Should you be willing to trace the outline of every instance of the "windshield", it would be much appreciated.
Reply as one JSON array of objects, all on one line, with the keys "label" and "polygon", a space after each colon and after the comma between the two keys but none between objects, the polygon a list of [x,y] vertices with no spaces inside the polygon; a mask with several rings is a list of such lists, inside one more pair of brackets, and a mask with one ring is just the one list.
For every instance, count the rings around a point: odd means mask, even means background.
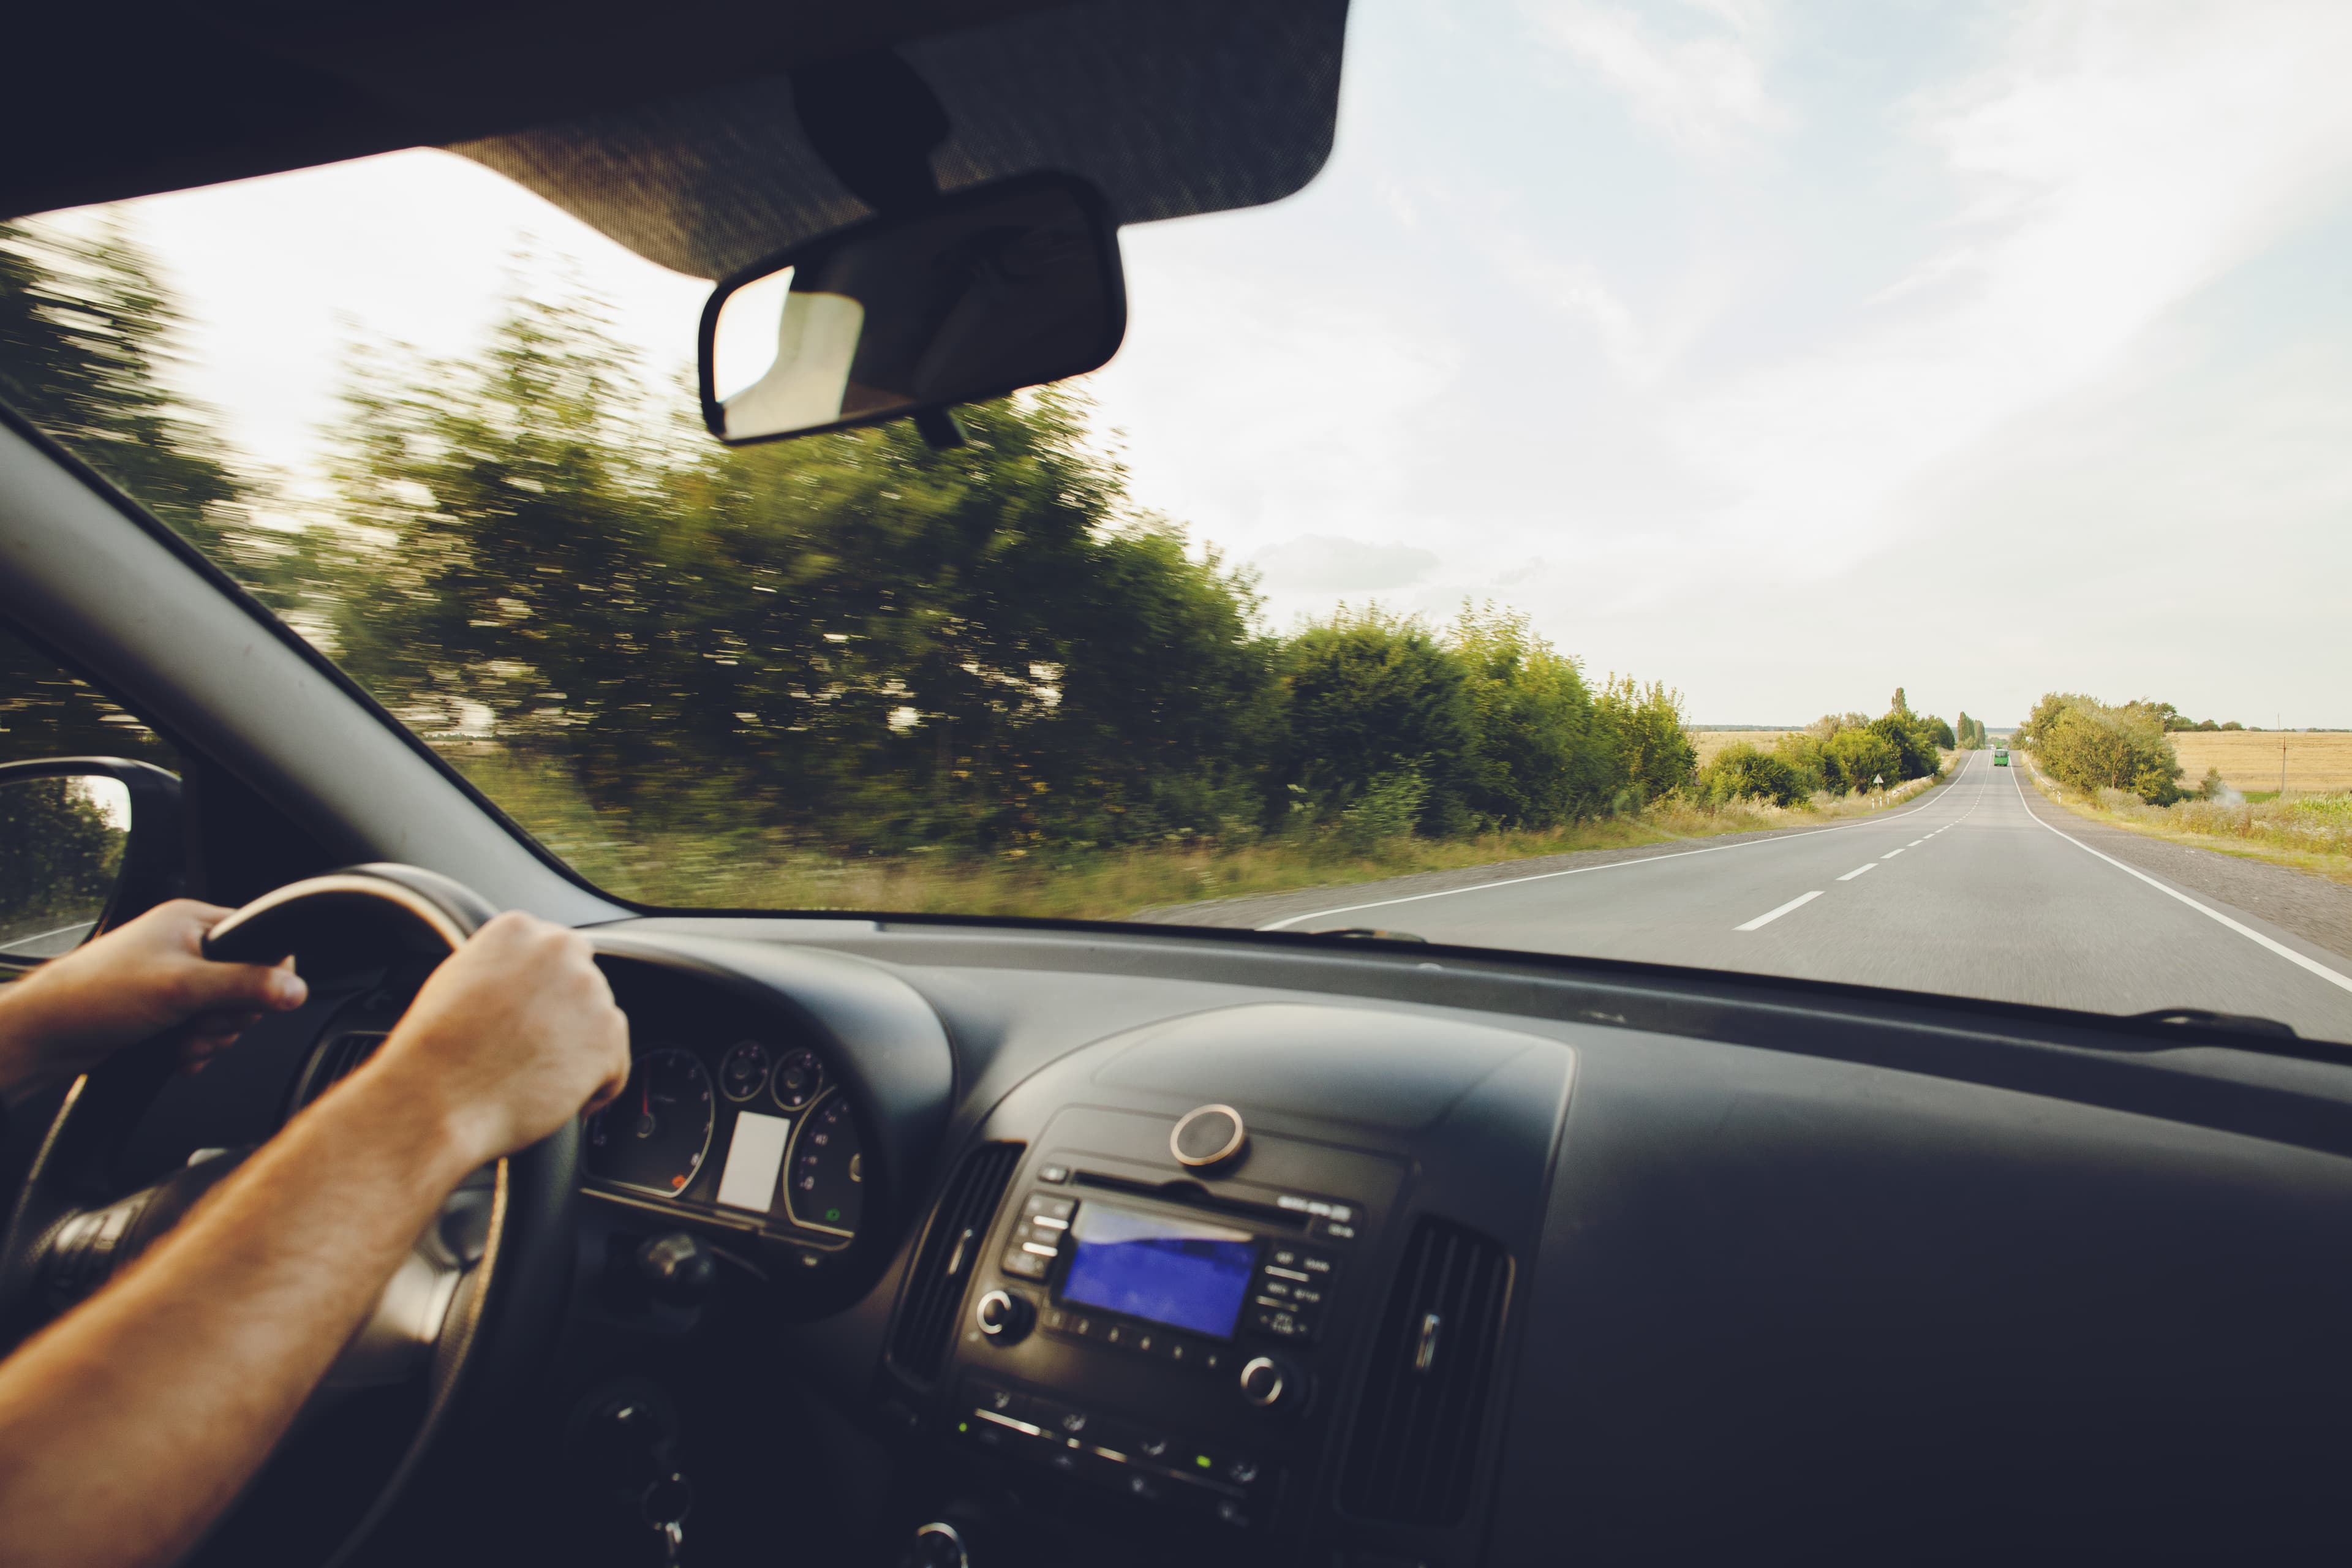
[{"label": "windshield", "polygon": [[1359,7],[1334,156],[1304,193],[1276,205],[1123,230],[1131,324],[1117,358],[1092,376],[960,411],[968,443],[936,448],[908,423],[729,451],[701,431],[689,363],[708,282],[665,271],[478,165],[427,150],[21,223],[0,233],[0,394],[199,543],[584,879],[648,906],[1050,917],[1334,932],[1775,973],[2118,1012],[2202,1008],[2352,1040],[2352,741],[2342,638],[2352,333],[2341,278],[2352,225],[2352,38],[2335,7],[1802,7],[1664,4]]}]

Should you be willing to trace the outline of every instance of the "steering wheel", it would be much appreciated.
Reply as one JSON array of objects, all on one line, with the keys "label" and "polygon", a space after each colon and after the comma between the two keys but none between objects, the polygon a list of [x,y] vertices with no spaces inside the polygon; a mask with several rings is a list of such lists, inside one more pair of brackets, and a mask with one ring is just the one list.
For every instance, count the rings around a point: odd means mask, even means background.
[{"label": "steering wheel", "polygon": [[[418,1477],[460,1405],[507,1393],[523,1348],[546,1343],[567,1290],[581,1141],[576,1120],[536,1145],[496,1162],[461,1185],[386,1286],[371,1318],[349,1343],[270,1463],[190,1560],[251,1563],[257,1548],[275,1560],[289,1547],[308,1565],[350,1563],[381,1535],[396,1502]],[[165,1181],[129,1193],[118,1173],[126,1144],[176,1068],[173,1041],[159,1038],[121,1053],[72,1085],[23,1184],[0,1249],[0,1333],[11,1346],[99,1288],[241,1161],[245,1150],[199,1150]],[[405,993],[385,999],[387,973],[420,978],[497,912],[485,900],[450,879],[406,865],[370,863],[296,882],[266,894],[219,921],[205,941],[207,958],[268,964],[290,956],[313,986],[311,1034],[302,1042],[292,1079],[238,1080],[244,1092],[277,1098],[244,1110],[271,1127],[357,1067],[378,1037],[338,1027],[363,1005],[405,1008]],[[361,1477],[322,1514],[312,1476]],[[282,1528],[289,1513],[299,1513],[306,1528]]]}]

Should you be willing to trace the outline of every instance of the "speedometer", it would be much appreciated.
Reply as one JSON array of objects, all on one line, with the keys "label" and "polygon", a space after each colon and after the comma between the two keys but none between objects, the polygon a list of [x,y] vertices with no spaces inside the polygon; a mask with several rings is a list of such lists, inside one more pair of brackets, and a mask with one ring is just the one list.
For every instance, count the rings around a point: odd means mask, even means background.
[{"label": "speedometer", "polygon": [[697,1057],[685,1049],[665,1047],[635,1059],[625,1092],[591,1120],[587,1131],[586,1163],[591,1175],[625,1186],[674,1198],[692,1184],[709,1151],[715,1117],[712,1085],[707,1069]]}]

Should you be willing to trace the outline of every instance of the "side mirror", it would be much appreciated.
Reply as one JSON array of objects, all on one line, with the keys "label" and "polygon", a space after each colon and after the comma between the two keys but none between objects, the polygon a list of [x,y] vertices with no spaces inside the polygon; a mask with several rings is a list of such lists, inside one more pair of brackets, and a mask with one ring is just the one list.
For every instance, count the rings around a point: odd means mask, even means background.
[{"label": "side mirror", "polygon": [[0,765],[0,973],[21,970],[70,950],[93,936],[178,893],[184,856],[180,783],[174,774],[148,763],[119,758],[82,757]]},{"label": "side mirror", "polygon": [[731,446],[810,434],[935,411],[1086,373],[1108,362],[1124,338],[1125,299],[1116,228],[1099,195],[1077,177],[1045,173],[967,189],[847,228],[759,263],[719,283],[703,313],[700,338],[700,387],[705,420],[712,434]]}]

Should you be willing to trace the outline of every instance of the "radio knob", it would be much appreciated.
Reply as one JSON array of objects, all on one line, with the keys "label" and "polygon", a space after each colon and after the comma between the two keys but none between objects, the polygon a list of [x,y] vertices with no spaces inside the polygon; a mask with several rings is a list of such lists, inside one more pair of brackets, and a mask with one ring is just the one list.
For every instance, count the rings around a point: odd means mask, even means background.
[{"label": "radio knob", "polygon": [[994,1289],[983,1293],[976,1306],[975,1316],[980,1331],[1000,1344],[1008,1345],[1024,1338],[1035,1320],[1034,1309],[1025,1299],[1001,1289]]},{"label": "radio knob", "polygon": [[1239,1373],[1239,1386],[1244,1398],[1252,1405],[1261,1407],[1272,1407],[1287,1397],[1295,1397],[1297,1379],[1288,1368],[1274,1358],[1261,1355],[1249,1359]]}]

